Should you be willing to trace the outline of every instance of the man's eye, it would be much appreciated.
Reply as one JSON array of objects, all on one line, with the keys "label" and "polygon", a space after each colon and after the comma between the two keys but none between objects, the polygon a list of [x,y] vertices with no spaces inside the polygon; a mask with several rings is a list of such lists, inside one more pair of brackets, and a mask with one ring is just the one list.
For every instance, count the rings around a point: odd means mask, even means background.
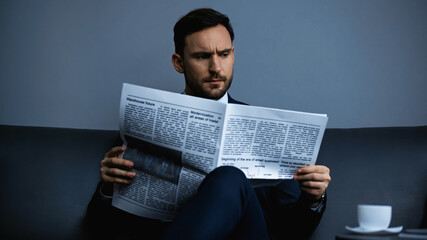
[{"label": "man's eye", "polygon": [[231,53],[228,52],[224,52],[226,53],[223,53],[219,56],[224,57],[230,56],[228,55]]},{"label": "man's eye", "polygon": [[208,59],[210,56],[207,54],[204,54],[196,56],[196,58],[201,60],[204,59]]}]

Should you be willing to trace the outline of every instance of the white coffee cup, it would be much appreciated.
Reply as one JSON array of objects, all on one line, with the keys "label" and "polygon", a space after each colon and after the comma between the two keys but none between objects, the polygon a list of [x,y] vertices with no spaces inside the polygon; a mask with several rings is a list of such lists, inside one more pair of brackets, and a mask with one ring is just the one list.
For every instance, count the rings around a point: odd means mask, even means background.
[{"label": "white coffee cup", "polygon": [[364,229],[370,231],[383,230],[388,228],[391,221],[392,211],[392,207],[388,205],[366,205],[362,204],[357,206],[357,215],[359,226]]}]

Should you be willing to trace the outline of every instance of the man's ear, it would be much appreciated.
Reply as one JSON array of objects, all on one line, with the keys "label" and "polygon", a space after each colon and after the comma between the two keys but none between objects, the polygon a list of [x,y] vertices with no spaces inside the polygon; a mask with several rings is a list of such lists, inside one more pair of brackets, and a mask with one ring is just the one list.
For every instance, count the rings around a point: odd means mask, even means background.
[{"label": "man's ear", "polygon": [[175,52],[172,56],[172,63],[176,71],[180,73],[184,73],[183,60],[181,56],[182,55],[180,55],[176,53]]}]

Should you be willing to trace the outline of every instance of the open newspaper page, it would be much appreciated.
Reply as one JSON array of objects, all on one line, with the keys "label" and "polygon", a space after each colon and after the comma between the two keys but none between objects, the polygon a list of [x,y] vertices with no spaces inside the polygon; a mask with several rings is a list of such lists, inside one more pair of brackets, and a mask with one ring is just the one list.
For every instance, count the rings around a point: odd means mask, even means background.
[{"label": "open newspaper page", "polygon": [[134,162],[134,170],[138,173],[131,185],[116,185],[113,197],[113,206],[137,215],[149,218],[168,220],[172,220],[178,210],[187,200],[193,196],[206,174],[214,169],[217,165],[223,123],[225,115],[226,104],[210,100],[142,87],[129,84],[123,84],[120,111],[120,133],[126,150],[121,157]]},{"label": "open newspaper page", "polygon": [[[315,114],[241,105],[228,104],[219,161],[218,165],[229,165],[237,167],[241,169],[249,179],[291,179],[296,172],[297,168],[315,164],[328,119],[326,115],[322,114]],[[253,185],[266,184],[278,181],[256,181],[252,180]]]}]

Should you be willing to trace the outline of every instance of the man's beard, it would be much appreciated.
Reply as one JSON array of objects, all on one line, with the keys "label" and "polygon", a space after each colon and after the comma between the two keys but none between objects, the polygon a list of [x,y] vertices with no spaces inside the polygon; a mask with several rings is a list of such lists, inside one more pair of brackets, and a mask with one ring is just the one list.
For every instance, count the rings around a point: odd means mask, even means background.
[{"label": "man's beard", "polygon": [[230,77],[228,83],[227,81],[227,77],[219,75],[213,75],[209,77],[202,79],[202,84],[203,84],[210,81],[215,78],[216,79],[220,79],[225,84],[223,89],[221,91],[213,93],[209,90],[215,89],[216,88],[211,88],[207,91],[202,88],[203,87],[198,85],[198,84],[188,80],[185,78],[186,85],[192,92],[195,96],[205,98],[216,100],[217,100],[223,97],[231,85],[233,78],[233,72]]}]

